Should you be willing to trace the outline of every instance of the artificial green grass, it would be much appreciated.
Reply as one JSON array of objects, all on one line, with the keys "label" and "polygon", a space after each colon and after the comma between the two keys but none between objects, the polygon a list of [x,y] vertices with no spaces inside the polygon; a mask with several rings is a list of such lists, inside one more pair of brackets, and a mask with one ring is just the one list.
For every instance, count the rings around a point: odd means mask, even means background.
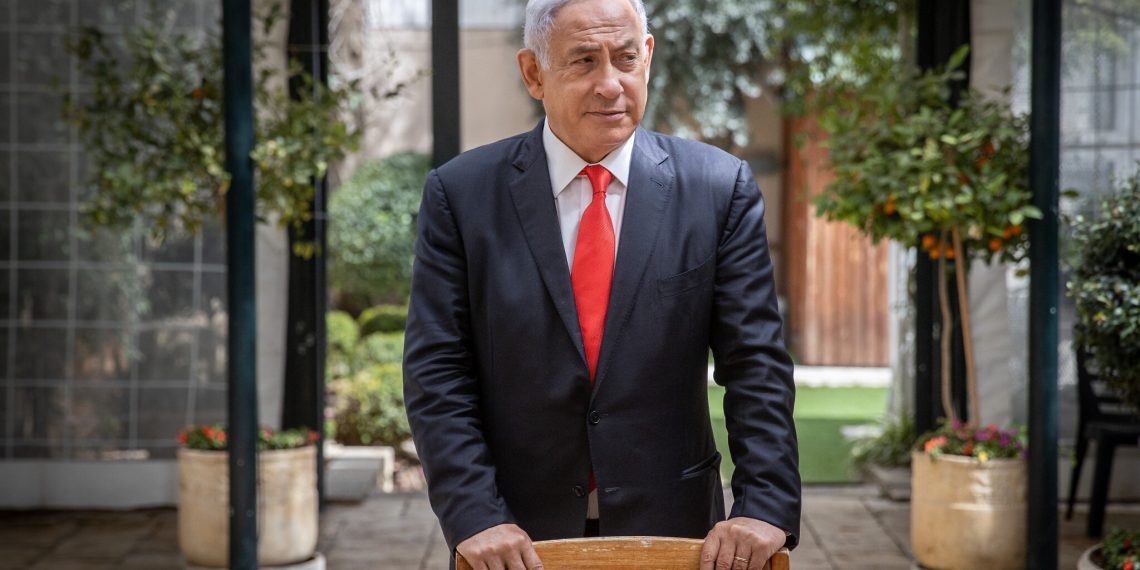
[{"label": "artificial green grass", "polygon": [[[854,481],[850,468],[850,444],[842,437],[841,429],[845,426],[871,423],[882,416],[885,408],[887,388],[834,388],[798,387],[794,415],[799,445],[800,475],[803,483],[839,483]],[[709,403],[717,446],[723,457],[721,469],[726,484],[730,479],[733,467],[728,447],[728,441],[722,405],[724,388],[717,386],[709,386]]]}]

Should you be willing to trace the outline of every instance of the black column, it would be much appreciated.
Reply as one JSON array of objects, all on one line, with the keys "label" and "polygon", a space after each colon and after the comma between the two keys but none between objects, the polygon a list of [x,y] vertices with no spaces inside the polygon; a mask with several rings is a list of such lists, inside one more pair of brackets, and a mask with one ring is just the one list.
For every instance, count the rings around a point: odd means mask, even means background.
[{"label": "black column", "polygon": [[[286,357],[282,417],[282,427],[286,429],[302,427],[316,430],[320,435],[317,451],[317,485],[322,509],[324,505],[323,411],[325,404],[325,379],[327,288],[326,269],[327,235],[327,178],[313,179],[314,197],[311,205],[313,218],[299,228],[289,227],[288,232],[289,249]],[[328,0],[291,0],[288,43],[288,56],[291,62],[296,62],[313,77],[315,85],[328,85]],[[317,245],[315,256],[307,259],[292,254],[294,243],[312,241]],[[298,98],[305,86],[299,78],[291,77],[289,81],[290,96]]]},{"label": "black column", "polygon": [[255,199],[253,169],[250,153],[254,144],[251,20],[250,0],[226,0],[223,4],[224,100],[226,164],[232,180],[226,196],[228,323],[228,348],[227,352],[228,396],[227,404],[229,481],[229,568],[243,570],[257,568],[257,479],[256,444],[258,429],[256,371],[255,226]]},{"label": "black column", "polygon": [[1028,514],[1028,568],[1058,568],[1057,380],[1059,276],[1058,221],[1060,74],[1061,0],[1034,0],[1032,13],[1030,183],[1034,196],[1034,205],[1043,212],[1043,220],[1029,220],[1030,254],[1029,359],[1029,387]]},{"label": "black column", "polygon": [[[923,248],[918,247],[915,280],[915,343],[916,368],[914,402],[916,432],[920,434],[934,428],[938,419],[946,415],[941,398],[941,356],[939,339],[934,333],[941,328],[941,315],[937,285],[937,262],[930,259]],[[917,7],[917,63],[921,69],[928,70],[944,65],[953,53],[962,46],[970,43],[970,13],[968,0],[919,0]],[[965,367],[961,325],[957,310],[957,288],[952,274],[948,274],[947,283],[954,328],[951,353],[952,393],[955,408],[960,417],[967,418]],[[960,91],[968,86],[970,60],[968,56],[962,67],[965,76],[954,88],[954,100]]]},{"label": "black column", "polygon": [[432,0],[432,112],[433,134],[433,166],[438,167],[460,153],[460,120],[458,0]]}]

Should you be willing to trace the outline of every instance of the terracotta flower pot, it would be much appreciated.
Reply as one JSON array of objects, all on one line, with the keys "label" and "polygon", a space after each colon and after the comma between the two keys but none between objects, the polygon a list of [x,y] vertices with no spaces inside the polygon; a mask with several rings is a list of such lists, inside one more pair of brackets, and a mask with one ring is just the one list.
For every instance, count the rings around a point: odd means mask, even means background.
[{"label": "terracotta flower pot", "polygon": [[[313,557],[318,539],[318,511],[316,481],[316,446],[310,445],[302,448],[258,452],[258,557],[260,566],[277,566],[297,563]],[[180,547],[187,562],[193,566],[228,568],[228,453],[221,451],[204,451],[180,449],[178,453],[180,481],[178,515]]]},{"label": "terracotta flower pot", "polygon": [[1025,460],[1019,459],[995,459],[983,462],[971,457],[943,455],[936,458],[923,452],[914,452],[912,456],[911,541],[916,560],[923,566],[932,569],[948,569],[985,568],[991,570],[1020,570],[1026,567],[1026,497],[1027,475]]}]

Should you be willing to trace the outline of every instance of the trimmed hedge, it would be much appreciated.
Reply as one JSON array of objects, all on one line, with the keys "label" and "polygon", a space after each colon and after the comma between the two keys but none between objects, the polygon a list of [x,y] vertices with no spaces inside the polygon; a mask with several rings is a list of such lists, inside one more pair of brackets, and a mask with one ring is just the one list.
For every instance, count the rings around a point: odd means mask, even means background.
[{"label": "trimmed hedge", "polygon": [[335,395],[335,440],[345,445],[383,445],[397,447],[411,436],[404,406],[401,364],[395,363],[380,363],[371,365],[348,377],[337,380],[332,384]]},{"label": "trimmed hedge", "polygon": [[357,319],[361,337],[367,337],[376,333],[403,333],[406,326],[408,307],[400,305],[380,305],[364,310]]}]

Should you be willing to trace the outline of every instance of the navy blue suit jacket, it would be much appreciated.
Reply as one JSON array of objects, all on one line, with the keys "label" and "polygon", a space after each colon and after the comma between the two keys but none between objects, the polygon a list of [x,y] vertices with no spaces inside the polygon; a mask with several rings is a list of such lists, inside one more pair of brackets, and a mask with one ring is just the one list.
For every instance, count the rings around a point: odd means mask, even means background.
[{"label": "navy blue suit jacket", "polygon": [[763,217],[765,203],[747,164],[712,146],[638,129],[596,381],[591,387],[539,124],[535,130],[467,152],[428,174],[420,212],[404,360],[405,402],[415,442],[427,478],[430,500],[450,548],[487,527],[515,522],[535,540],[582,536],[587,507],[586,489],[592,464],[597,479],[601,534],[702,537],[726,515],[707,398],[707,356],[711,346],[716,364],[715,381],[727,388],[724,403],[734,468],[732,515],[758,518],[792,533],[789,548],[798,541],[801,493],[793,409],[792,363],[785,347]]}]

